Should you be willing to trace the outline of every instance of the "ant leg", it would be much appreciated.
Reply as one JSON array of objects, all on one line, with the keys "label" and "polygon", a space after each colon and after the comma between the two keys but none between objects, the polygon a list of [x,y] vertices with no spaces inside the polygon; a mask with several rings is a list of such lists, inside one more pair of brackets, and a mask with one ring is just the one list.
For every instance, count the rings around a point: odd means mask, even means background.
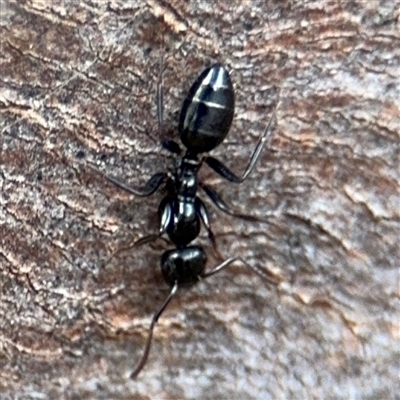
[{"label": "ant leg", "polygon": [[137,246],[140,246],[161,238],[165,240],[162,236],[166,231],[171,217],[171,207],[168,201],[168,198],[165,198],[161,201],[158,212],[160,216],[160,225],[159,232],[155,234],[151,234],[143,237],[131,244],[118,249],[108,258],[105,264],[106,266],[110,261],[110,260],[116,256],[116,255],[129,250]]},{"label": "ant leg", "polygon": [[254,272],[262,278],[266,280],[271,284],[277,285],[278,281],[272,280],[268,273],[261,269],[253,266],[246,262],[242,257],[238,256],[235,257],[233,257],[229,258],[218,265],[215,268],[208,272],[204,273],[201,277],[203,279],[209,278],[209,277],[214,275],[222,271],[230,265],[236,261],[240,261],[241,262],[246,266],[250,268]]},{"label": "ant leg", "polygon": [[163,83],[164,61],[164,52],[162,51],[161,53],[160,60],[159,77],[158,75],[157,90],[156,94],[157,100],[157,112],[158,128],[160,134],[162,129],[163,123],[163,116],[164,108],[163,99],[164,101],[163,92]]},{"label": "ant leg", "polygon": [[90,169],[99,174],[119,188],[124,190],[130,193],[140,197],[146,197],[151,195],[157,191],[162,184],[166,182],[169,174],[162,172],[154,174],[148,181],[143,188],[133,188],[121,182],[115,178],[104,174],[100,171],[93,167],[89,165]]},{"label": "ant leg", "polygon": [[128,245],[120,248],[115,251],[111,254],[103,265],[103,266],[107,266],[114,257],[121,253],[127,252],[137,246],[140,246],[151,242],[158,239],[159,238],[163,238],[160,236],[164,233],[160,231],[160,233],[156,234],[151,234],[141,238],[131,244]]},{"label": "ant leg", "polygon": [[[163,48],[161,53],[159,73],[157,85],[157,91],[156,95],[157,99],[156,101],[157,105],[157,111],[158,129],[159,137],[161,137],[162,129],[163,125],[164,107],[163,81],[164,65],[164,35],[163,37]],[[172,153],[179,155],[182,151],[178,144],[172,140],[163,140],[161,143],[164,148]]]},{"label": "ant leg", "polygon": [[163,148],[174,154],[180,155],[182,153],[182,149],[180,148],[179,144],[172,140],[163,140],[161,143]]},{"label": "ant leg", "polygon": [[221,254],[218,249],[214,234],[211,228],[209,214],[207,209],[205,205],[201,199],[197,197],[196,196],[195,203],[195,208],[201,219],[201,220],[207,231],[210,242],[211,241],[214,253],[219,260],[222,260],[223,258]]},{"label": "ant leg", "polygon": [[204,204],[200,198],[196,197],[195,202],[195,207],[196,211],[200,217],[202,222],[206,229],[210,240],[211,241],[214,248],[216,248],[216,241],[210,225],[210,221],[209,214]]},{"label": "ant leg", "polygon": [[177,292],[178,288],[178,284],[179,283],[175,282],[168,296],[158,311],[154,315],[150,324],[148,337],[146,343],[144,352],[139,362],[133,371],[129,375],[131,379],[135,379],[146,364],[149,354],[151,346],[154,328],[159,318],[167,307],[170,302]]},{"label": "ant leg", "polygon": [[132,243],[127,246],[122,247],[117,250],[113,253],[111,255],[106,261],[104,265],[106,266],[111,260],[113,258],[120,253],[128,251],[137,246],[140,246],[161,238],[168,242],[162,235],[166,232],[171,216],[171,207],[169,203],[168,198],[164,198],[160,204],[158,212],[160,216],[160,226],[158,234],[151,234],[143,237]]},{"label": "ant leg", "polygon": [[160,238],[161,238],[161,236],[164,232],[159,231],[161,232],[157,234],[151,234],[146,236],[139,239],[132,245],[129,247],[132,248],[138,246],[140,246],[154,241]]},{"label": "ant leg", "polygon": [[[240,218],[246,220],[256,222],[268,222],[268,219],[261,218],[254,216],[240,213],[233,210],[226,203],[215,190],[208,186],[200,182],[200,186],[211,200],[215,206],[225,213],[234,217]],[[277,211],[270,212],[267,216],[278,216],[280,212],[279,208]]]},{"label": "ant leg", "polygon": [[243,174],[239,177],[218,160],[213,157],[209,156],[205,157],[204,161],[216,172],[221,176],[230,182],[239,183],[243,182],[252,171],[259,157],[267,139],[269,135],[270,131],[270,126],[275,115],[275,109],[269,121],[267,126],[259,140],[257,145]]},{"label": "ant leg", "polygon": [[158,239],[163,237],[162,236],[166,231],[172,214],[171,207],[170,202],[169,204],[168,198],[164,198],[161,202],[159,207],[158,212],[160,216],[160,225],[159,232],[155,234],[151,234],[143,237],[139,239],[135,242],[127,246],[121,248],[115,251],[107,260],[106,265],[110,262],[110,260],[118,254],[132,249],[134,247],[143,245]]},{"label": "ant leg", "polygon": [[105,178],[114,184],[118,187],[130,193],[140,197],[147,197],[151,195],[156,192],[159,188],[166,180],[168,176],[167,173],[160,172],[153,175],[148,181],[143,188],[137,189],[132,188],[112,177],[104,175]]}]

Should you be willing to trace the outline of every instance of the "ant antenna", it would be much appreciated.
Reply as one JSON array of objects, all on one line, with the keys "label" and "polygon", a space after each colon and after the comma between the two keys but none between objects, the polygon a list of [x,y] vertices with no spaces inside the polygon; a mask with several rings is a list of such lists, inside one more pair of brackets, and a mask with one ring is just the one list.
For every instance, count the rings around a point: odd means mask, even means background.
[{"label": "ant antenna", "polygon": [[176,280],[168,296],[158,311],[154,315],[151,322],[148,336],[144,352],[141,359],[134,370],[130,375],[130,379],[135,379],[141,371],[145,365],[147,361],[149,354],[151,346],[154,328],[159,318],[167,307],[170,302],[174,296],[177,292],[178,288],[178,283]]},{"label": "ant antenna", "polygon": [[252,265],[247,262],[240,256],[236,256],[227,259],[220,264],[209,272],[205,272],[201,277],[202,279],[206,279],[220,272],[225,269],[234,262],[239,261],[252,270],[256,274],[260,277],[265,280],[270,284],[275,286],[279,284],[279,281],[275,280],[264,270],[258,267]]}]

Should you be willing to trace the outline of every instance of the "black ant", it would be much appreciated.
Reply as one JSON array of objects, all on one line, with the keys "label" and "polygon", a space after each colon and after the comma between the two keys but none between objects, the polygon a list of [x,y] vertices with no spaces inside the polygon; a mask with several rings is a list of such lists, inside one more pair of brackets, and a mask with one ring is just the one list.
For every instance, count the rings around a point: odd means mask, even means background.
[{"label": "black ant", "polygon": [[[133,245],[146,243],[166,234],[177,248],[164,252],[161,258],[161,268],[164,279],[171,287],[170,293],[160,308],[153,316],[143,356],[129,377],[135,378],[143,368],[148,358],[155,324],[181,286],[190,286],[221,271],[234,262],[239,260],[272,283],[276,283],[269,278],[267,274],[248,264],[240,257],[231,257],[221,263],[209,272],[205,272],[207,257],[205,251],[200,245],[187,245],[199,236],[201,222],[205,227],[214,246],[215,240],[210,226],[208,210],[202,200],[197,195],[199,186],[221,211],[233,216],[255,221],[266,221],[256,217],[237,213],[228,206],[214,189],[199,181],[198,176],[199,169],[204,162],[222,177],[231,182],[240,183],[244,181],[253,169],[259,157],[268,135],[272,116],[258,143],[243,174],[238,177],[218,160],[210,156],[199,157],[200,154],[209,152],[223,142],[229,131],[234,113],[234,92],[229,73],[221,64],[214,64],[202,72],[190,89],[181,109],[178,130],[181,141],[187,150],[171,174],[163,172],[154,174],[142,189],[134,189],[109,176],[102,175],[118,187],[137,196],[147,197],[153,194],[165,183],[168,192],[158,207],[160,222],[159,234],[146,236]],[[160,72],[157,94],[158,122],[160,127],[162,123],[163,102],[162,97],[162,72]],[[161,142],[164,148],[177,155],[181,155],[182,151],[176,141],[168,140]]]}]

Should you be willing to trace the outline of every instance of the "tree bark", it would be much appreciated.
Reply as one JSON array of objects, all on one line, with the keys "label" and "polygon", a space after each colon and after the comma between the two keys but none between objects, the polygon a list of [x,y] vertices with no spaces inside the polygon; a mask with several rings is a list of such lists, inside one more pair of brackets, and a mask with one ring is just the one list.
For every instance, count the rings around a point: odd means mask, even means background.
[{"label": "tree bark", "polygon": [[[331,398],[396,398],[399,372],[399,221],[400,39],[398,1],[280,2],[254,0],[218,2],[172,0],[65,2],[4,0],[1,5],[0,170],[0,398],[220,399]],[[272,209],[281,211],[261,224],[228,217],[209,205],[219,253],[225,258],[239,255],[250,264],[266,270],[279,283],[271,285],[240,263],[192,288],[179,293],[157,324],[148,364],[136,380],[126,378],[142,354],[151,317],[169,293],[158,266],[161,254],[174,246],[161,241],[124,251],[117,251],[141,237],[158,231],[157,210],[162,191],[144,200],[116,188],[92,167],[133,187],[142,186],[153,173],[173,168],[174,160],[158,145],[162,137],[177,137],[177,114],[188,89],[203,68],[218,60],[230,69],[236,95],[235,117],[228,139],[211,153],[238,173],[243,171],[261,133],[277,106],[270,139],[252,175],[241,185],[228,184],[204,166],[199,177],[217,189],[226,202],[242,212],[264,218]],[[157,127],[156,90],[162,56],[164,60],[164,123],[161,132]],[[203,230],[199,239],[209,255],[208,270],[219,263]]]}]

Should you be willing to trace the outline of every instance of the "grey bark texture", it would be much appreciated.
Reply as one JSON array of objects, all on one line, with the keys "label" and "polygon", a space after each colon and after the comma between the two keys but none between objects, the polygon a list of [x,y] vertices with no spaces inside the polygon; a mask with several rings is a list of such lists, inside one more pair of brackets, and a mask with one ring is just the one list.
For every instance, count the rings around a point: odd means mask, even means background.
[{"label": "grey bark texture", "polygon": [[[179,0],[115,1],[1,1],[0,6],[0,229],[0,399],[321,399],[399,399],[399,220],[400,38],[398,1],[189,1]],[[118,253],[106,264],[112,253],[158,228],[156,211],[163,192],[144,200],[121,191],[91,169],[90,165],[132,186],[141,186],[153,173],[173,167],[173,160],[159,145],[160,136],[176,137],[177,113],[190,85],[204,67],[219,60],[230,69],[236,92],[236,114],[228,139],[212,153],[236,172],[243,171],[257,140],[278,103],[272,134],[253,174],[241,185],[229,184],[204,166],[200,177],[216,189],[233,208],[261,217],[276,208],[282,212],[264,224],[230,218],[209,205],[219,252],[225,257],[240,255],[253,265],[266,269],[280,283],[271,286],[240,263],[178,295],[158,323],[148,364],[136,380],[126,378],[142,354],[151,316],[169,292],[159,270],[159,256],[172,245],[162,241]],[[158,132],[156,115],[156,91],[161,53],[164,57],[164,130]],[[209,250],[209,269],[218,262],[203,230],[198,241]]]}]

